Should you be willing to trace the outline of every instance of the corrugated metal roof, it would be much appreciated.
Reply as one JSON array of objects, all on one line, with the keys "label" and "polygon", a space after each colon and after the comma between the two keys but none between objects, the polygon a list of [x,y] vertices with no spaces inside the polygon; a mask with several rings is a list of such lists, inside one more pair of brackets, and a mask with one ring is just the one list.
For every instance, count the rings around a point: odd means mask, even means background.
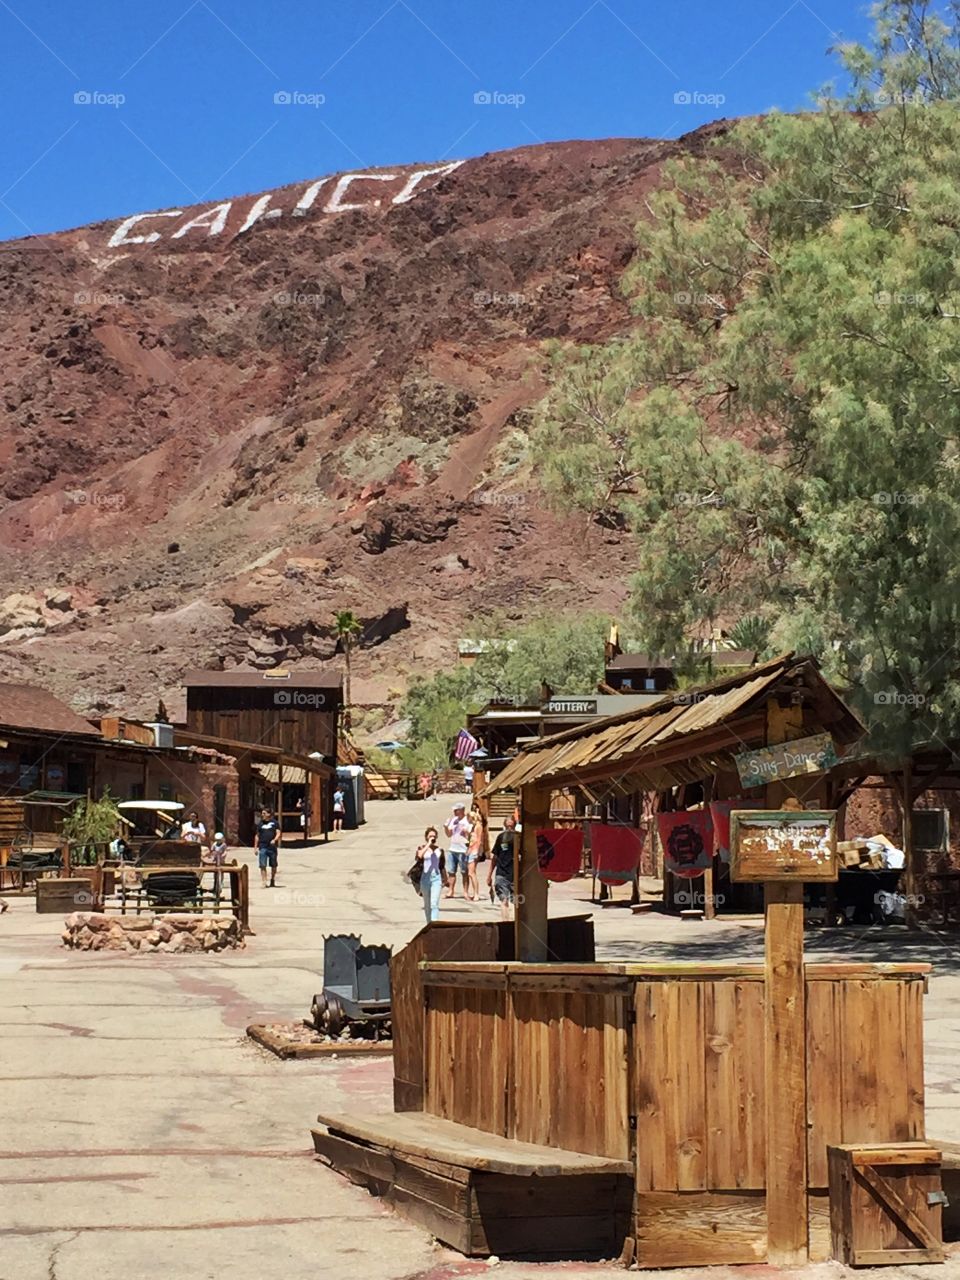
[{"label": "corrugated metal roof", "polygon": [[[836,704],[836,719],[848,741],[859,724],[840,698],[819,675],[819,669],[812,659],[795,659],[791,653],[745,672],[698,688],[668,694],[648,707],[636,709],[551,736],[525,749],[486,787],[485,794],[517,789],[532,782],[575,773],[579,769],[603,767],[639,768],[647,761],[655,769],[658,750],[666,744],[720,727],[790,673],[801,672],[820,685],[822,693]],[[696,743],[691,741],[691,753],[696,755]]]},{"label": "corrugated metal roof", "polygon": [[[255,765],[257,770],[266,781],[275,785],[279,784],[280,765],[269,762],[262,762]],[[283,771],[283,784],[306,784],[306,773],[304,769],[293,766],[284,766]]]}]

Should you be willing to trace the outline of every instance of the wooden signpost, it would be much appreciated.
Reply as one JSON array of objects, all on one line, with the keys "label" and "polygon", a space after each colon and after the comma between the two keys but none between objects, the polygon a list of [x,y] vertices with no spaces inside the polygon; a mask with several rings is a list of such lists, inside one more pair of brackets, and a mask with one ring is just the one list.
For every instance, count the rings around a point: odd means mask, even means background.
[{"label": "wooden signpost", "polygon": [[825,811],[808,812],[798,809],[734,811],[731,815],[731,880],[765,883],[765,984],[764,1043],[766,1114],[767,1261],[777,1265],[796,1265],[808,1260],[807,1153],[807,1099],[803,946],[803,884],[809,880],[835,880],[837,876],[835,813]]}]

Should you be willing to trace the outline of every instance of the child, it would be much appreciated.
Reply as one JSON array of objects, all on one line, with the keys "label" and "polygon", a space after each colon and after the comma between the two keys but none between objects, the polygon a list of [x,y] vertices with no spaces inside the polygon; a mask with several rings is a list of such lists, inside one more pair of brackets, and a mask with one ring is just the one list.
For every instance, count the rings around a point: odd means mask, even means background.
[{"label": "child", "polygon": [[[228,846],[222,832],[216,832],[213,841],[207,850],[201,855],[203,863],[219,867],[223,866],[226,861]],[[214,876],[214,896],[219,900],[222,886],[222,875],[218,870]]]}]

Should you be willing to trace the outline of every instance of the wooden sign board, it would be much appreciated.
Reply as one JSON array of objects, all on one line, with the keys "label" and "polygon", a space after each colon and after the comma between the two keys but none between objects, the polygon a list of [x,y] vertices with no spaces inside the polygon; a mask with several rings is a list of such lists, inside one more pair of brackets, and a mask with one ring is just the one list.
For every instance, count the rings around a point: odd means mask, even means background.
[{"label": "wooden sign board", "polygon": [[822,772],[838,762],[832,737],[827,733],[787,742],[736,755],[735,761],[742,784],[747,787],[754,787],[778,780],[801,775]]},{"label": "wooden sign board", "polygon": [[732,812],[730,834],[730,877],[733,882],[782,882],[837,881],[836,811],[746,810]]}]

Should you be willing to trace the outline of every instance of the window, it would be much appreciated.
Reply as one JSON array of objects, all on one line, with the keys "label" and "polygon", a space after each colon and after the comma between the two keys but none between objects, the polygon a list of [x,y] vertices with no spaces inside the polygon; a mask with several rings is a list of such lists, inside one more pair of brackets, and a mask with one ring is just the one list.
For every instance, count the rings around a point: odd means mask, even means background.
[{"label": "window", "polygon": [[656,681],[655,677],[646,677],[644,680],[644,688],[649,691],[656,691]]},{"label": "window", "polygon": [[912,814],[914,848],[918,850],[929,851],[942,851],[948,848],[948,810],[941,809],[913,809]]},{"label": "window", "polygon": [[41,772],[41,764],[33,756],[21,755],[19,767],[18,786],[25,791],[34,790],[40,786]]},{"label": "window", "polygon": [[620,687],[624,689],[633,689],[633,684],[632,677],[622,677]]},{"label": "window", "polygon": [[87,790],[88,785],[87,772],[87,764],[82,761],[68,761],[66,768],[66,789],[69,793],[83,795]]}]

